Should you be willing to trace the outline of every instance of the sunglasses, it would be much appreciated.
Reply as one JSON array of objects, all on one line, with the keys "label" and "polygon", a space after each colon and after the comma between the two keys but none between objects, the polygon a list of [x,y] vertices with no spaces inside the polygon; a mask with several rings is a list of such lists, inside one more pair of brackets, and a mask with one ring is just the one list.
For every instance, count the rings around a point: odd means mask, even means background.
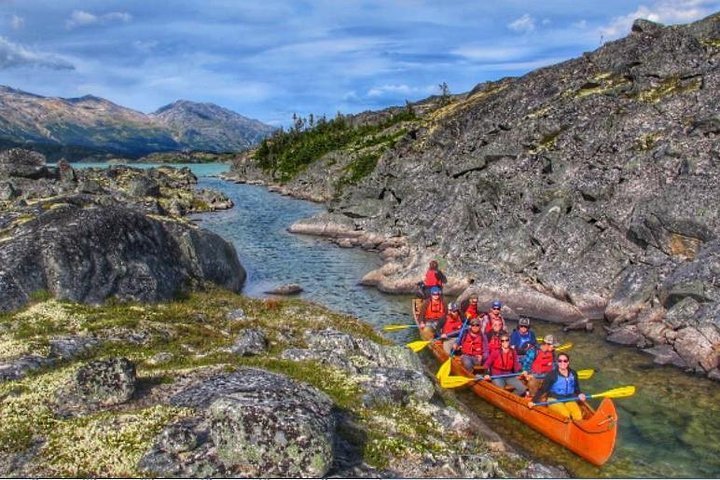
[{"label": "sunglasses", "polygon": [[566,360],[560,359],[556,361],[559,363],[569,363],[569,360]]},{"label": "sunglasses", "polygon": [[511,340],[507,339],[501,339],[501,342],[508,342]]}]

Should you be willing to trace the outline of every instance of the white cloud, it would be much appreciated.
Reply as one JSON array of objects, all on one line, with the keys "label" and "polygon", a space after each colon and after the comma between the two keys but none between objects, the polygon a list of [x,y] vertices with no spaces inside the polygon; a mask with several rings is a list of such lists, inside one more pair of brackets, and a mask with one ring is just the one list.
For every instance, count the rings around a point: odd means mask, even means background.
[{"label": "white cloud", "polygon": [[0,69],[5,69],[22,66],[36,66],[48,68],[56,70],[71,70],[75,68],[71,63],[54,55],[34,52],[21,45],[13,43],[0,36]]},{"label": "white cloud", "polygon": [[92,25],[109,23],[114,22],[122,22],[127,23],[133,18],[129,13],[123,12],[112,12],[101,15],[96,15],[92,13],[81,10],[74,10],[69,18],[66,22],[66,28],[71,29]]},{"label": "white cloud", "polygon": [[23,27],[25,22],[23,18],[16,15],[12,15],[10,22],[11,27],[15,30],[19,30]]},{"label": "white cloud", "polygon": [[367,95],[369,97],[382,97],[388,95],[406,95],[408,96],[418,94],[431,94],[439,88],[436,86],[412,87],[405,84],[389,84],[374,87],[368,90]]},{"label": "white cloud", "polygon": [[535,28],[535,20],[527,13],[507,25],[507,27],[516,32],[521,33],[527,33],[533,31]]},{"label": "white cloud", "polygon": [[480,62],[492,62],[522,59],[534,55],[536,49],[525,47],[505,47],[501,46],[493,47],[489,47],[482,45],[467,45],[454,50],[450,53],[464,57],[469,60]]},{"label": "white cloud", "polygon": [[573,27],[579,29],[585,30],[587,28],[588,24],[587,20],[584,19],[573,23],[572,26]]},{"label": "white cloud", "polygon": [[609,24],[599,29],[599,33],[608,40],[618,38],[628,34],[635,19],[641,18],[656,22],[665,24],[688,23],[712,14],[718,2],[703,0],[661,0],[656,2],[650,7],[642,5],[633,12],[624,16],[615,17]]}]

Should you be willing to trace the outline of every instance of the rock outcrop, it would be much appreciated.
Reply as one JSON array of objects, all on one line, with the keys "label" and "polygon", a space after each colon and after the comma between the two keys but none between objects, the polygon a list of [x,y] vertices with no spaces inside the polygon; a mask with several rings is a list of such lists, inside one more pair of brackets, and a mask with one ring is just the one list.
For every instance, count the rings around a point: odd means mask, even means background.
[{"label": "rock outcrop", "polygon": [[[387,266],[368,275],[368,282],[388,291],[411,290],[432,257],[446,261],[445,273],[460,286],[468,278],[477,279],[472,289],[486,298],[500,298],[518,313],[564,323],[607,317],[612,333],[633,324],[638,338],[622,335],[623,341],[643,346],[668,345],[693,369],[703,373],[715,372],[720,335],[715,278],[710,266],[702,273],[698,267],[712,257],[720,229],[720,211],[713,206],[720,193],[720,151],[717,147],[720,75],[720,13],[693,24],[667,27],[645,20],[636,21],[630,35],[577,58],[515,78],[484,83],[424,117],[378,161],[376,168],[356,185],[328,193],[330,216],[303,223],[302,229],[337,237],[340,244],[366,246],[386,251]],[[326,185],[326,179],[305,173],[287,185]],[[340,235],[330,225],[345,225]],[[391,239],[401,246],[380,246]],[[250,170],[246,163],[236,171]]]},{"label": "rock outcrop", "polygon": [[[11,185],[17,199],[5,202],[0,211],[0,311],[15,309],[26,303],[34,292],[46,291],[59,298],[95,304],[111,297],[147,302],[168,299],[194,285],[211,282],[238,292],[246,278],[232,245],[215,234],[196,227],[181,219],[167,215],[165,206],[172,204],[193,205],[198,203],[190,192],[196,180],[189,170],[177,172],[168,168],[146,172],[125,167],[75,172],[67,165],[48,170],[41,155],[15,149],[0,155],[6,182]],[[97,185],[89,194],[86,185],[92,181]]]}]

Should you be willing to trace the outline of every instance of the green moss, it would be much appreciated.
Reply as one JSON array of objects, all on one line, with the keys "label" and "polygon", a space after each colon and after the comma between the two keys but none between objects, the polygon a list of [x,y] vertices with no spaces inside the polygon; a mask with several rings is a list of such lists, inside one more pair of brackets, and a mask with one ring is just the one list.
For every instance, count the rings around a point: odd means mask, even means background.
[{"label": "green moss", "polygon": [[622,76],[610,74],[608,71],[597,75],[578,89],[574,94],[574,98],[582,98],[595,95],[606,94],[612,94],[616,93],[625,87],[630,85],[631,81]]},{"label": "green moss", "polygon": [[702,83],[702,78],[694,78],[687,80],[682,80],[677,77],[671,77],[664,80],[656,87],[640,92],[637,97],[638,100],[645,103],[656,103],[669,96],[681,94],[699,90]]},{"label": "green moss", "polygon": [[74,477],[134,477],[139,476],[136,466],[141,457],[149,448],[156,435],[169,423],[192,414],[191,409],[158,405],[149,408],[121,414],[106,412],[90,416],[60,422],[49,432],[46,443],[43,448],[44,470],[49,476]]},{"label": "green moss", "polygon": [[650,132],[652,133],[645,134],[637,138],[634,145],[634,150],[644,152],[649,151],[662,139],[662,135],[658,132]]}]

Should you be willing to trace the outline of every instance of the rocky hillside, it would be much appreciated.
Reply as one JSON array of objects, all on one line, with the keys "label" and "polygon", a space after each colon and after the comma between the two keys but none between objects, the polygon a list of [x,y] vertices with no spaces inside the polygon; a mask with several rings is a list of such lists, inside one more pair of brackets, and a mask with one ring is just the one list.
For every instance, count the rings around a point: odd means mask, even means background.
[{"label": "rocky hillside", "polygon": [[[297,225],[294,230],[336,236],[341,243],[383,249],[387,264],[367,277],[366,282],[390,291],[410,290],[432,257],[442,258],[457,290],[465,288],[464,278],[476,278],[475,288],[487,301],[496,296],[506,301],[514,312],[583,327],[588,319],[604,319],[611,340],[648,349],[660,363],[671,363],[718,378],[720,347],[720,211],[714,206],[720,195],[720,96],[720,14],[689,25],[668,27],[642,20],[636,21],[630,35],[577,58],[512,79],[486,83],[404,125],[405,134],[382,152],[373,168],[354,183],[327,182],[327,169],[315,165],[350,165],[354,154],[349,149],[332,151],[315,160],[282,186],[285,192],[307,194],[310,184],[320,191],[319,198],[329,199],[330,215]],[[273,171],[248,155],[236,168],[238,178],[278,183]]]},{"label": "rocky hillside", "polygon": [[79,160],[87,157],[102,158],[108,155],[120,155],[134,158],[154,152],[190,150],[206,150],[214,152],[238,151],[250,147],[272,131],[271,127],[211,104],[199,104],[183,101],[169,105],[149,115],[120,106],[101,98],[90,96],[68,99],[40,96],[7,87],[0,87],[0,147],[22,146],[26,148],[31,147],[55,159],[63,157],[69,160]]},{"label": "rocky hillside", "polygon": [[239,151],[254,146],[273,132],[274,128],[256,120],[249,119],[229,110],[210,103],[198,103],[182,100],[163,107],[148,116],[171,130],[174,140],[185,146],[190,146],[194,150],[217,152]]}]

